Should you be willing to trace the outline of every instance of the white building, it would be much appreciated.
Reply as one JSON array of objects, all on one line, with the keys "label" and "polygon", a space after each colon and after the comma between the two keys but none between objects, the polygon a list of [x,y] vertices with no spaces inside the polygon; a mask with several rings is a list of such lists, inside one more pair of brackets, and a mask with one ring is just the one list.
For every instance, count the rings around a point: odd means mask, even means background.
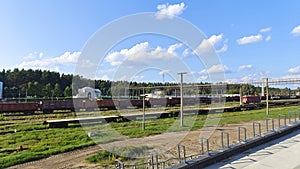
[{"label": "white building", "polygon": [[85,87],[81,89],[78,89],[78,94],[73,98],[85,98],[92,99],[96,99],[102,96],[100,95],[102,94],[100,90],[98,89],[93,88],[89,87]]},{"label": "white building", "polygon": [[0,81],[0,100],[2,100],[3,96],[3,82]]}]

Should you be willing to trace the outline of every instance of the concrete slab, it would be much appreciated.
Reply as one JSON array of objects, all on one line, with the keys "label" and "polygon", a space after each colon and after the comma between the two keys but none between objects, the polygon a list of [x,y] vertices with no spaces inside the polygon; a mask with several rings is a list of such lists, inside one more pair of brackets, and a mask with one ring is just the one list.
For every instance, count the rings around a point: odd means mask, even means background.
[{"label": "concrete slab", "polygon": [[300,169],[300,131],[296,131],[281,138],[255,148],[244,153],[240,154],[222,162],[217,163],[213,165],[206,167],[206,169],[213,169],[217,168],[226,169],[238,169],[242,168],[247,169],[277,169]]}]

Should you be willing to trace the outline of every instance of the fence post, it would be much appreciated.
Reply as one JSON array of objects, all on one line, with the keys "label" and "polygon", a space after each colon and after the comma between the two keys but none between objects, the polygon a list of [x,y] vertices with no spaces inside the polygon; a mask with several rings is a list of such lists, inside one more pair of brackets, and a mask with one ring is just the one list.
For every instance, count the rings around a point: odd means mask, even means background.
[{"label": "fence post", "polygon": [[[253,137],[260,136],[261,136],[261,124],[258,122],[253,122]],[[256,130],[255,126],[258,125],[259,133],[260,134],[256,135],[256,131],[255,128]]]},{"label": "fence post", "polygon": [[202,155],[204,155],[204,139],[206,143],[206,147],[208,155],[209,155],[209,140],[206,138],[200,138],[201,149],[202,151]]},{"label": "fence post", "polygon": [[266,132],[270,131],[269,130],[269,121],[271,120],[272,127],[272,131],[274,131],[274,119],[272,118],[267,118],[266,121]]},{"label": "fence post", "polygon": [[[244,127],[239,126],[238,129],[238,141],[241,142],[242,141],[246,141],[246,128]],[[244,140],[241,140],[240,133],[241,135],[241,131],[239,130],[243,129],[244,133]]]},{"label": "fence post", "polygon": [[286,126],[286,115],[282,114],[279,114],[278,117],[278,128],[281,128],[281,123],[280,120],[281,122],[281,117],[284,117],[284,126]]},{"label": "fence post", "polygon": [[181,151],[181,146],[183,149],[183,162],[186,163],[186,157],[185,146],[181,144],[178,144],[178,159],[179,163],[182,163],[180,149]]},{"label": "fence post", "polygon": [[288,112],[288,116],[289,124],[291,124],[291,112]]},{"label": "fence post", "polygon": [[229,133],[227,132],[222,131],[221,134],[221,142],[222,148],[225,148],[224,143],[224,135],[226,135],[227,141],[227,148],[229,148]]}]

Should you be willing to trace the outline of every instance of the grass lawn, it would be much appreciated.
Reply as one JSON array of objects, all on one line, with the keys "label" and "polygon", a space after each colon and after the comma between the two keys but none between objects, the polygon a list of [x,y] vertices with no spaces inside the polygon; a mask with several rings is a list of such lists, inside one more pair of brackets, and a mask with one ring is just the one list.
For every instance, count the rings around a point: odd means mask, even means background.
[{"label": "grass lawn", "polygon": [[[89,138],[85,130],[78,125],[72,125],[68,128],[60,129],[51,129],[41,123],[47,119],[51,119],[70,118],[75,116],[71,113],[67,113],[65,114],[39,114],[32,116],[0,116],[0,168],[11,166],[16,164],[43,158],[56,154],[84,147],[94,145],[94,141]],[[180,127],[178,119],[174,117],[170,118],[147,121],[146,126],[146,130],[142,130],[140,122],[130,121],[132,122],[124,122],[104,124],[102,130],[103,130],[102,134],[106,136],[96,142],[102,143],[109,142],[120,139],[110,132],[106,128],[111,128],[122,134],[132,138],[142,137],[159,134],[167,131],[196,130],[202,128],[206,119],[207,115],[200,115],[196,116],[186,116],[186,122],[190,118],[194,118],[194,123],[187,123],[186,127]],[[270,114],[266,116],[266,109],[236,112],[227,112],[222,115],[219,125],[228,124],[235,124],[254,121],[263,120],[266,118],[277,118],[279,114],[286,114],[289,112],[298,112],[299,106],[287,106],[289,107],[270,108]],[[18,149],[21,144],[25,148],[29,148],[28,150],[22,151],[8,152],[12,150]],[[100,161],[94,158],[89,161]],[[94,126],[86,127],[92,130]]]}]

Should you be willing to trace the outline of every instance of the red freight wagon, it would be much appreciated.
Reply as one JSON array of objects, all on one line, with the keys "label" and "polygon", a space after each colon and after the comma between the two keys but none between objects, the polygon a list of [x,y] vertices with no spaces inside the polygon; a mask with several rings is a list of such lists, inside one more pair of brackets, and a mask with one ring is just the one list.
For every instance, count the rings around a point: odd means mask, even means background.
[{"label": "red freight wagon", "polygon": [[0,112],[2,113],[6,112],[7,113],[20,112],[29,113],[33,113],[39,109],[38,103],[33,103],[34,102],[30,103],[0,103]]},{"label": "red freight wagon", "polygon": [[242,101],[244,104],[255,103],[260,103],[261,101],[261,100],[260,96],[250,95],[246,95],[248,96],[244,96],[242,97]]}]

